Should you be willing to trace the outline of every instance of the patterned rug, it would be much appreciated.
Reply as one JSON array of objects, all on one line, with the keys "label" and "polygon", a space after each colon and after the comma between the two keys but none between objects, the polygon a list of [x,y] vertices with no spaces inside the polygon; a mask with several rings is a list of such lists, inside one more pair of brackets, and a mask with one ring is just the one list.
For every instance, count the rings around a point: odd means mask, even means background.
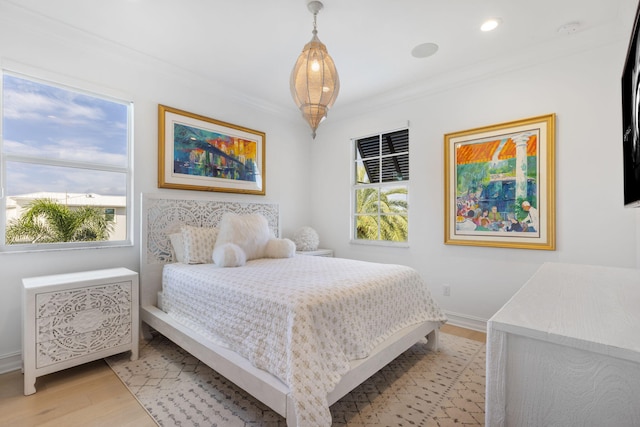
[{"label": "patterned rug", "polygon": [[[482,343],[442,333],[439,350],[435,352],[426,349],[426,342],[419,342],[331,407],[333,426],[363,427],[420,426],[426,427],[459,425],[468,426],[484,426],[485,347]],[[106,359],[109,365],[136,398],[160,426],[243,427],[286,427],[285,419],[273,411],[158,333],[151,341],[141,342],[140,357],[137,361],[129,361],[127,352]]]}]

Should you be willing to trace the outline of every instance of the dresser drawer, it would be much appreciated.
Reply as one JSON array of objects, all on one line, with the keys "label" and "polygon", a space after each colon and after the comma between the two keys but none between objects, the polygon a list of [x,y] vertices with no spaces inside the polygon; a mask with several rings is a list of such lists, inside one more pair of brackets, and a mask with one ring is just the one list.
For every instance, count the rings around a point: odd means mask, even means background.
[{"label": "dresser drawer", "polygon": [[130,307],[131,303],[131,282],[122,282],[118,283],[82,288],[65,291],[37,293],[36,298],[36,317],[39,318],[62,315],[77,312],[108,306],[121,306]]},{"label": "dresser drawer", "polygon": [[41,342],[68,337],[115,326],[125,323],[131,323],[131,309],[130,305],[124,306],[113,305],[93,309],[37,319],[36,342]]},{"label": "dresser drawer", "polygon": [[62,362],[78,358],[104,350],[132,343],[131,327],[131,323],[126,323],[75,335],[38,343],[36,351],[36,368],[41,368]]}]

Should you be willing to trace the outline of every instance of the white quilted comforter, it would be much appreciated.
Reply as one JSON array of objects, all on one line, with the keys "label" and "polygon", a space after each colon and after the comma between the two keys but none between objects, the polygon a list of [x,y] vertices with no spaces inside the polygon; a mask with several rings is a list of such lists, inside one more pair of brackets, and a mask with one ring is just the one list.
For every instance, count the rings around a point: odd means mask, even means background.
[{"label": "white quilted comforter", "polygon": [[193,265],[171,264],[165,266],[163,274],[163,309],[179,321],[236,351],[256,366],[275,375],[289,387],[294,404],[298,426],[329,427],[332,423],[326,396],[349,369],[349,360],[367,357],[375,346],[402,328],[424,321],[444,322],[446,318],[431,296],[426,284],[415,270],[405,266],[371,263],[344,259],[309,256],[297,256],[285,259],[257,259],[237,268],[220,268],[212,264]]}]

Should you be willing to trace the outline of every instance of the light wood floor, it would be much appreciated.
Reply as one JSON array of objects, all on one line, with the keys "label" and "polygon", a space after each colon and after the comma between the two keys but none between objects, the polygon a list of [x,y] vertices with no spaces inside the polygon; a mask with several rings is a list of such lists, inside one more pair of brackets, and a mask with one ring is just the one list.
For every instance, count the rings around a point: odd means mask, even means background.
[{"label": "light wood floor", "polygon": [[[132,426],[139,427],[153,426],[157,425],[102,359],[101,360],[38,378],[36,384],[37,393],[29,396],[23,396],[23,376],[19,370],[0,375],[0,426],[29,427],[33,426],[98,427]],[[486,334],[445,324],[441,330],[446,333],[482,342],[486,342]]]},{"label": "light wood floor", "polygon": [[448,324],[444,324],[440,329],[442,332],[476,341],[486,342],[486,333],[455,326]]}]

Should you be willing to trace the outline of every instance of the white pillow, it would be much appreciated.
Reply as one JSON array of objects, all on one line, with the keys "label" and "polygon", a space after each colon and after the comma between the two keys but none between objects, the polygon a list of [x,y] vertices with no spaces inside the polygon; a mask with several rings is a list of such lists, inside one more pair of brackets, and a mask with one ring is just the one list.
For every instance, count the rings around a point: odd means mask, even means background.
[{"label": "white pillow", "polygon": [[237,267],[245,265],[246,261],[246,255],[242,248],[235,244],[231,243],[225,243],[225,244],[216,246],[212,254],[212,259],[215,264],[221,267]]},{"label": "white pillow", "polygon": [[212,252],[216,242],[216,238],[218,234],[218,228],[199,227],[184,225],[181,229],[183,244],[183,262],[189,264],[212,263]]},{"label": "white pillow", "polygon": [[271,238],[267,243],[265,253],[265,257],[270,258],[289,258],[295,255],[296,248],[296,244],[291,240],[286,238],[282,239],[276,238]]},{"label": "white pillow", "polygon": [[246,260],[264,258],[267,242],[274,237],[268,226],[268,222],[265,217],[259,214],[236,215],[231,213],[226,213],[218,224],[219,230],[215,245],[217,247],[226,243],[233,243],[241,247],[246,255]]},{"label": "white pillow", "polygon": [[178,233],[174,233],[169,235],[171,245],[173,249],[174,261],[182,263],[184,262],[184,246],[182,232]]}]

